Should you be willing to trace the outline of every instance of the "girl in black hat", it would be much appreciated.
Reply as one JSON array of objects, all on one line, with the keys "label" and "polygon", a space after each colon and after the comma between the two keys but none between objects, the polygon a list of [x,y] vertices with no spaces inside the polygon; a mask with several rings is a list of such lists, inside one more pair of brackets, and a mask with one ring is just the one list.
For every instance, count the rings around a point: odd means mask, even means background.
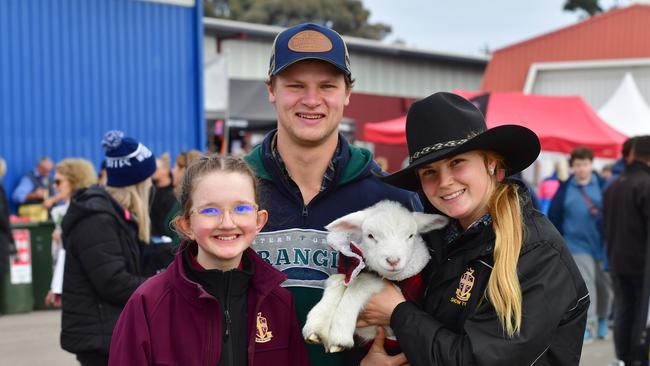
[{"label": "girl in black hat", "polygon": [[453,220],[447,227],[426,237],[433,258],[423,273],[426,288],[424,304],[409,302],[392,286],[387,286],[368,303],[358,325],[391,325],[404,353],[393,357],[387,355],[379,345],[383,342],[383,331],[379,330],[377,340],[361,364],[464,365],[579,365],[589,299],[585,285],[560,235],[546,217],[532,208],[529,195],[522,185],[504,178],[521,171],[534,162],[540,151],[539,140],[533,132],[521,126],[505,125],[487,130],[482,113],[469,101],[451,93],[437,93],[413,104],[408,114],[406,127],[410,164],[404,169],[382,179],[396,186],[420,192],[427,200],[428,211],[447,215]]}]

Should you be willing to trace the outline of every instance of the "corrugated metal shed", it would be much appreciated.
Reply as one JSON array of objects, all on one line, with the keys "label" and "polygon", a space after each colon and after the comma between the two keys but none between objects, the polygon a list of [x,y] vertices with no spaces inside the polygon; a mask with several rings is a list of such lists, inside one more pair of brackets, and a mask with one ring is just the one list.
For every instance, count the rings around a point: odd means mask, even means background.
[{"label": "corrugated metal shed", "polygon": [[605,62],[546,63],[533,65],[534,75],[529,74],[527,86],[524,91],[536,94],[555,95],[580,95],[596,110],[603,106],[620,84],[625,74],[630,73],[633,77],[641,94],[646,100],[650,102],[650,58],[645,59],[631,59],[624,62],[617,61]]},{"label": "corrugated metal shed", "polygon": [[72,156],[86,157],[99,164],[102,154],[100,142],[104,132],[110,129],[120,129],[144,142],[155,153],[169,151],[173,154],[187,148],[200,148],[205,140],[202,94],[202,54],[203,38],[201,2],[185,1],[172,4],[167,1],[104,0],[100,1],[75,0],[8,0],[0,2],[0,154],[8,162],[8,176],[3,180],[9,194],[20,177],[33,167],[40,155],[49,155],[55,161]]},{"label": "corrugated metal shed", "polygon": [[573,26],[568,27],[495,51],[485,73],[481,89],[487,91],[522,91],[530,65],[536,62],[546,62],[588,60],[600,60],[650,57],[650,39],[648,32],[650,21],[650,5],[637,4],[628,7],[612,10],[584,21]]},{"label": "corrugated metal shed", "polygon": [[[423,97],[436,91],[458,89],[476,90],[479,86],[488,58],[431,51],[398,45],[390,45],[377,41],[344,36],[350,55],[352,71],[356,80],[354,91],[358,93],[410,97]],[[264,80],[267,76],[271,46],[276,34],[284,28],[279,27],[219,19],[204,18],[206,37],[206,55],[210,52],[221,52],[228,57],[228,76],[237,79],[253,79]]]}]

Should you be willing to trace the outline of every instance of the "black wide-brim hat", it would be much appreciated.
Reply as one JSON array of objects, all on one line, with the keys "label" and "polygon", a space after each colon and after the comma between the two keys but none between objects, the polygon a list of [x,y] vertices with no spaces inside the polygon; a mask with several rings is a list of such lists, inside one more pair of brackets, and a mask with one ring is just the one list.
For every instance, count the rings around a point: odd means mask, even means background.
[{"label": "black wide-brim hat", "polygon": [[406,122],[406,135],[409,154],[409,166],[393,174],[379,178],[392,185],[413,191],[421,190],[420,180],[417,174],[417,169],[427,164],[473,150],[486,150],[493,151],[503,157],[507,176],[520,172],[533,163],[537,158],[541,149],[539,140],[536,134],[528,128],[517,125],[504,125],[488,129],[483,115],[474,104],[464,98],[452,93],[440,92],[413,103],[408,112]]}]

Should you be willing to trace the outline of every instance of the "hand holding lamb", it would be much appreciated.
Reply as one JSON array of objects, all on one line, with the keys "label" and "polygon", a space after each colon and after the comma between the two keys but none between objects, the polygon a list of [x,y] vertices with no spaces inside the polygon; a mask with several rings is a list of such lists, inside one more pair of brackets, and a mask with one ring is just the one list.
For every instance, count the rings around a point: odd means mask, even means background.
[{"label": "hand holding lamb", "polygon": [[[342,273],[330,276],[326,283],[323,297],[308,314],[306,323],[303,329],[303,335],[308,343],[322,343],[328,352],[338,352],[354,346],[354,333],[367,342],[375,337],[375,327],[356,328],[357,317],[370,297],[381,290],[383,286],[383,278],[393,281],[404,281],[414,277],[424,268],[430,258],[426,245],[419,234],[443,227],[448,223],[447,217],[409,211],[398,203],[391,201],[382,201],[366,209],[349,214],[330,223],[326,228],[329,232],[327,239],[329,245],[339,251],[339,269]],[[388,334],[393,334],[388,327]]]}]

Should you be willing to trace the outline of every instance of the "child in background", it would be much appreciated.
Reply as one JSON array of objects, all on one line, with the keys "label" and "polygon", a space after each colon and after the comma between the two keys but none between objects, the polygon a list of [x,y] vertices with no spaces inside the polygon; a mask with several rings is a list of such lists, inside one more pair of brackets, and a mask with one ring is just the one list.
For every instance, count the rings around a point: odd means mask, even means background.
[{"label": "child in background", "polygon": [[540,211],[546,215],[548,214],[551,202],[561,183],[565,181],[569,178],[569,168],[567,160],[563,158],[555,161],[554,166],[554,171],[552,175],[544,179],[543,181],[539,183],[537,196],[540,203]]},{"label": "child in background", "polygon": [[258,208],[256,179],[248,166],[242,159],[214,155],[201,158],[187,169],[180,188],[181,209],[174,222],[177,230],[186,238],[172,263],[167,270],[144,283],[130,299],[121,315],[112,338],[110,357],[110,365],[142,365],[167,364],[190,365],[265,365],[309,365],[306,350],[295,315],[294,302],[289,292],[279,286],[286,277],[265,262],[249,247],[268,219],[268,212]]}]

